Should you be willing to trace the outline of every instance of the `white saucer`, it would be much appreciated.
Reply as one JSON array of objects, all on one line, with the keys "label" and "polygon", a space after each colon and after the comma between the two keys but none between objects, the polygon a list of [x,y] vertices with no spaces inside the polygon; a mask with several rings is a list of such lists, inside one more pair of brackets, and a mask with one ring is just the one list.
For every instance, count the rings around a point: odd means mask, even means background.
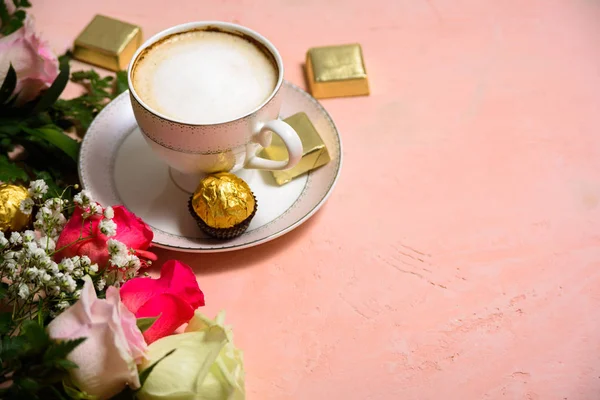
[{"label": "white saucer", "polygon": [[213,252],[234,250],[254,246],[276,238],[292,230],[307,220],[320,208],[331,192],[339,176],[342,156],[340,137],[330,116],[314,98],[287,81],[282,88],[284,99],[281,116],[283,118],[302,111],[306,113],[325,142],[332,160],[322,167],[281,186],[277,185],[268,171],[241,170],[237,174],[247,182],[257,197],[258,210],[247,231],[238,238],[226,241],[209,238],[200,231],[187,209],[187,204],[190,194],[173,183],[170,169],[155,157],[141,135],[133,114],[128,92],[123,93],[103,109],[92,123],[82,143],[79,161],[79,175],[83,187],[91,192],[94,199],[104,205],[122,204],[144,220],[154,230],[154,245],[161,247],[188,252]]}]

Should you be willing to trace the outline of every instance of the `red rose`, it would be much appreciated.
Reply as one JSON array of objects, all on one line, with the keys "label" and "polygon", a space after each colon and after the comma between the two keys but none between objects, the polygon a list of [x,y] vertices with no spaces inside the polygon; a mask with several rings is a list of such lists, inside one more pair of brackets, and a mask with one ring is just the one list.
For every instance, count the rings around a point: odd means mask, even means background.
[{"label": "red rose", "polygon": [[109,256],[107,244],[107,239],[115,239],[126,245],[128,249],[132,249],[137,257],[156,260],[156,256],[150,252],[146,251],[151,244],[153,237],[153,233],[147,225],[138,217],[123,206],[115,206],[113,220],[117,225],[116,235],[110,238],[103,234],[98,227],[103,217],[99,215],[93,215],[84,220],[83,211],[79,206],[75,209],[74,213],[65,226],[59,237],[56,247],[59,251],[54,255],[55,261],[60,262],[62,258],[87,255],[93,263],[97,263],[102,269],[108,265]]},{"label": "red rose", "polygon": [[128,281],[121,287],[120,292],[122,302],[137,318],[150,317],[159,317],[150,328],[144,332],[144,337],[148,344],[160,338],[171,334],[181,325],[188,322],[193,316],[196,309],[205,304],[203,292],[199,288],[195,275],[190,267],[180,261],[170,260],[163,265],[159,279],[145,278],[135,278]]}]

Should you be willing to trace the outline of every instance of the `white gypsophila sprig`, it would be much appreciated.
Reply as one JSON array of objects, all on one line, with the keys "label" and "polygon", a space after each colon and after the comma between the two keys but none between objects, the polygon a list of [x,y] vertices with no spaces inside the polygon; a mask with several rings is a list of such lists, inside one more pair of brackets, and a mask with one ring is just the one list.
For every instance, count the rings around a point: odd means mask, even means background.
[{"label": "white gypsophila sprig", "polygon": [[31,182],[28,191],[30,196],[34,199],[40,199],[46,194],[48,190],[48,186],[44,180],[36,180]]},{"label": "white gypsophila sprig", "polygon": [[119,241],[114,239],[108,239],[107,244],[108,252],[111,257],[114,256],[120,256],[124,257],[128,254],[128,250],[126,245]]},{"label": "white gypsophila sprig", "polygon": [[91,202],[93,201],[90,194],[87,190],[82,190],[81,192],[74,196],[73,201],[75,204],[83,209],[87,209],[90,205]]},{"label": "white gypsophila sprig", "polygon": [[9,244],[9,240],[5,238],[4,232],[0,231],[0,250],[2,250],[6,248]]},{"label": "white gypsophila sprig", "polygon": [[109,206],[104,209],[104,217],[107,219],[113,219],[114,217],[114,209],[110,206]]},{"label": "white gypsophila sprig", "polygon": [[22,242],[22,237],[20,233],[18,232],[12,232],[10,237],[9,240],[10,244],[15,245],[21,244]]},{"label": "white gypsophila sprig", "polygon": [[117,225],[113,220],[109,219],[103,219],[99,224],[99,229],[101,233],[109,237],[112,237],[116,235],[117,231]]},{"label": "white gypsophila sprig", "polygon": [[41,236],[38,240],[38,246],[45,249],[48,252],[53,252],[56,248],[56,243],[54,239],[48,236]]},{"label": "white gypsophila sprig", "polygon": [[106,286],[106,280],[102,278],[96,282],[96,287],[98,291],[103,291]]},{"label": "white gypsophila sprig", "polygon": [[22,200],[19,206],[20,211],[24,214],[29,216],[32,212],[34,204],[35,206],[34,200],[29,197],[23,200]]},{"label": "white gypsophila sprig", "polygon": [[83,219],[87,219],[93,216],[98,216],[103,215],[103,213],[104,209],[99,204],[95,202],[91,202],[89,206],[86,211],[82,214]]}]

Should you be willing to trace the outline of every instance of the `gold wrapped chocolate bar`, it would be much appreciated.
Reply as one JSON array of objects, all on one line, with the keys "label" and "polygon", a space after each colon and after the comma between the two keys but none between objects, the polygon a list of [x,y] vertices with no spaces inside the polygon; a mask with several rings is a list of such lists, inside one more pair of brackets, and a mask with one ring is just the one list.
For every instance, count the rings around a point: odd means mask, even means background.
[{"label": "gold wrapped chocolate bar", "polygon": [[20,205],[22,201],[29,197],[28,190],[21,186],[9,184],[2,184],[0,187],[0,231],[4,232],[9,231],[18,231],[23,229],[30,222],[31,216],[23,214],[20,210]]},{"label": "gold wrapped chocolate bar", "polygon": [[[277,184],[282,185],[290,181],[294,178],[324,165],[330,161],[330,155],[322,139],[314,126],[304,111],[288,117],[284,121],[287,123],[297,132],[300,137],[303,147],[303,154],[299,163],[294,167],[288,170],[272,171],[272,174]],[[271,160],[282,161],[286,160],[288,156],[286,147],[282,140],[277,135],[273,135],[271,146],[264,148],[260,155]]]},{"label": "gold wrapped chocolate bar", "polygon": [[76,59],[114,71],[123,70],[127,68],[128,64],[136,50],[142,43],[142,33],[140,27],[101,15],[96,15],[79,36],[75,39],[73,54]]},{"label": "gold wrapped chocolate bar", "polygon": [[189,201],[189,210],[200,228],[210,236],[220,239],[232,239],[242,234],[248,227],[257,210],[257,203],[255,197],[247,183],[235,175],[227,172],[222,172],[215,174],[209,175],[202,180]]},{"label": "gold wrapped chocolate bar", "polygon": [[361,46],[358,44],[350,44],[346,45],[329,46],[313,48],[308,50],[306,58],[306,68],[307,78],[310,90],[313,96],[317,98],[323,98],[368,95],[369,89],[366,68],[363,58]]}]

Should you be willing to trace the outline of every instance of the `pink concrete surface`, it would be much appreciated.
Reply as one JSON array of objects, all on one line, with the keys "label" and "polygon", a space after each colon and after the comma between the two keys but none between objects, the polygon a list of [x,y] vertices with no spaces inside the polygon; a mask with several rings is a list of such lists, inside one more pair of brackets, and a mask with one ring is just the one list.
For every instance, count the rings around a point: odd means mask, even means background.
[{"label": "pink concrete surface", "polygon": [[337,124],[345,144],[345,161],[340,182],[326,206],[308,223],[282,238],[256,248],[226,254],[190,255],[159,251],[162,260],[178,257],[193,266],[207,298],[206,313],[226,309],[238,343],[245,351],[248,399],[600,399],[600,2],[585,0],[422,0],[215,0],[106,0],[100,1],[36,0],[33,10],[38,26],[58,52],[64,51],[96,12],[142,25],[146,37],[170,26],[193,20],[216,19],[240,23],[264,33],[280,49],[291,81],[306,88],[301,67],[308,47],[356,42],[363,46],[372,92],[369,97],[323,100]]}]

